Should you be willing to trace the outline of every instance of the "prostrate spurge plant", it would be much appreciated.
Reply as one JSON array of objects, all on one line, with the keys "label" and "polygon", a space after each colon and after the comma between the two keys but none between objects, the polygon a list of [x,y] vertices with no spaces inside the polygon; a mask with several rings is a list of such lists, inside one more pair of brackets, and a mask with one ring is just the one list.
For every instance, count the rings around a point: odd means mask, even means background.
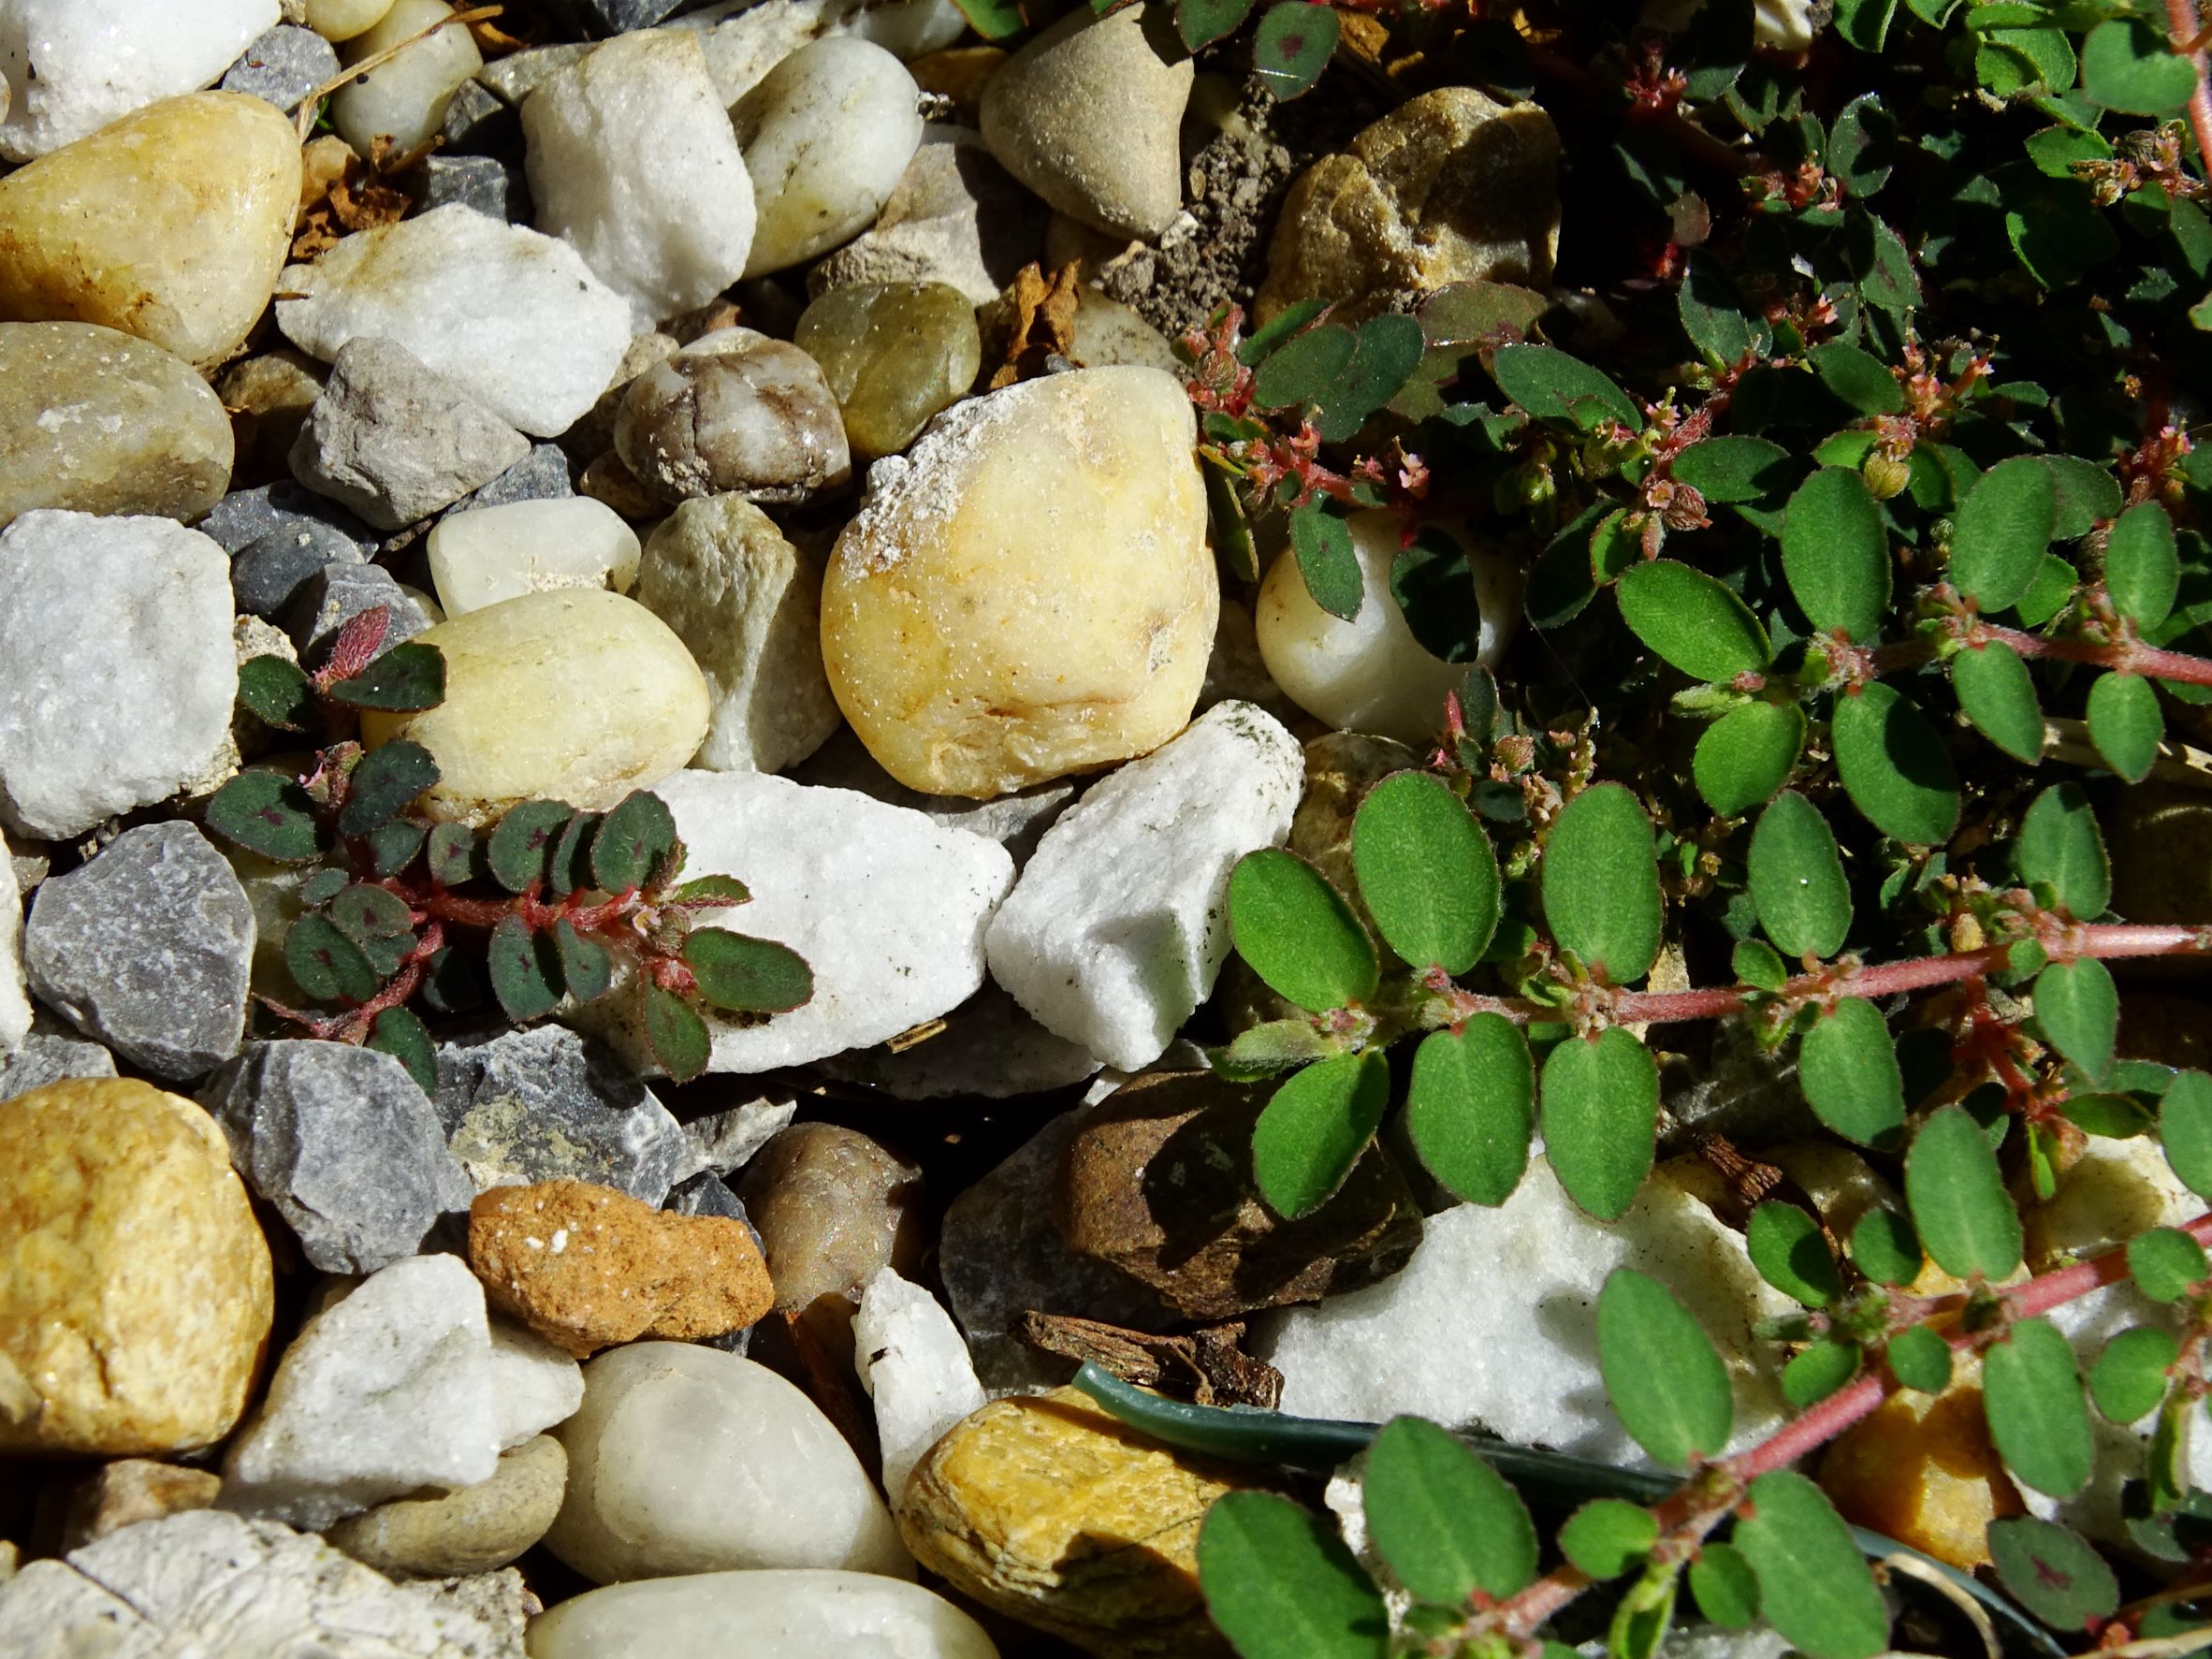
[{"label": "prostrate spurge plant", "polygon": [[[1973,1355],[1994,1445],[2020,1486],[2062,1500],[2086,1489],[2097,1463],[2091,1418],[2156,1425],[2128,1488],[2132,1543],[2176,1582],[2125,1608],[2114,1568],[2074,1532],[2027,1517],[1993,1522],[1988,1544],[2005,1589],[2075,1646],[2212,1646],[2212,1561],[2182,1469],[2205,1398],[2212,1215],[2024,1282],[2021,1204],[2045,1201],[2089,1138],[2156,1134],[2181,1182],[2212,1198],[2212,1075],[2116,1058],[2119,997],[2108,962],[2212,953],[2212,928],[2118,918],[2099,812],[2159,764],[2169,707],[2212,703],[2212,550],[2197,529],[2211,475],[2187,428],[2212,376],[2212,240],[2199,146],[2212,138],[2193,6],[1842,0],[1827,41],[1806,71],[1750,55],[1750,7],[1710,0],[1690,34],[1668,37],[1589,10],[1532,13],[1535,41],[1463,74],[1521,95],[1548,79],[1584,192],[1612,190],[1620,224],[1641,269],[1608,292],[1623,382],[1560,346],[1580,324],[1528,290],[1470,283],[1353,329],[1307,306],[1244,339],[1233,312],[1186,342],[1219,547],[1249,563],[1252,520],[1285,513],[1288,546],[1317,604],[1348,617],[1361,594],[1342,514],[1380,505],[1407,523],[1393,593],[1432,651],[1465,662],[1475,642],[1460,556],[1419,531],[1433,517],[1525,558],[1534,640],[1495,682],[1472,671],[1426,764],[1374,786],[1353,821],[1350,895],[1288,851],[1249,855],[1229,888],[1236,949],[1294,1013],[1239,1031],[1214,1062],[1237,1080],[1279,1079],[1254,1134],[1253,1172],[1270,1205],[1293,1217],[1324,1203],[1394,1113],[1428,1171],[1466,1201],[1502,1204],[1523,1176],[1535,1131],[1565,1192],[1601,1221],[1624,1215],[1652,1167],[1669,1026],[1733,1017],[1794,1058],[1812,1115],[1901,1176],[1904,1207],[1868,1215],[1837,1251],[1809,1210],[1769,1201],[1750,1216],[1754,1264],[1806,1311],[1762,1332],[1792,1349],[1783,1389],[1799,1416],[1767,1443],[1729,1455],[1732,1401],[1720,1359],[1666,1287],[1617,1272],[1597,1310],[1606,1392],[1636,1442],[1685,1480],[1656,1504],[1598,1499],[1568,1519],[1550,1557],[1515,1491],[1459,1440],[1409,1419],[1386,1426],[1364,1459],[1366,1529],[1388,1582],[1374,1585],[1323,1521],[1269,1493],[1217,1505],[1201,1543],[1209,1606],[1245,1659],[1534,1652],[1550,1619],[1596,1582],[1624,1579],[1610,1628],[1615,1653],[1655,1652],[1685,1582],[1705,1619],[1736,1627],[1762,1614],[1814,1659],[1857,1659],[1887,1645],[1888,1616],[1850,1532],[1796,1463],[1902,1388],[1934,1393]],[[2178,1317],[2119,1332],[2083,1378],[2048,1310],[2127,1277]],[[1913,1294],[1928,1261],[1964,1288]]]},{"label": "prostrate spurge plant", "polygon": [[437,1015],[465,1012],[490,998],[517,1025],[618,993],[637,997],[640,1027],[669,1075],[683,1082],[706,1070],[710,1043],[702,1006],[747,1015],[787,1011],[811,997],[811,971],[788,946],[695,923],[696,914],[746,903],[745,885],[722,874],[681,880],[685,853],[667,807],[654,794],[635,791],[604,814],[540,799],[512,807],[488,832],[427,819],[410,807],[440,776],[429,752],[402,739],[365,751],[350,734],[357,710],[422,711],[444,700],[444,662],[434,646],[406,642],[378,655],[389,613],[377,606],[346,623],[325,667],[312,677],[277,656],[255,657],[240,668],[240,702],[266,724],[284,732],[322,731],[333,738],[302,772],[255,766],[227,782],[209,803],[207,825],[249,851],[278,863],[318,866],[299,885],[302,912],[284,934],[284,963],[312,1008],[263,1003],[307,1035],[366,1045],[395,1055],[427,1090],[437,1085],[433,1041],[416,1007]]}]

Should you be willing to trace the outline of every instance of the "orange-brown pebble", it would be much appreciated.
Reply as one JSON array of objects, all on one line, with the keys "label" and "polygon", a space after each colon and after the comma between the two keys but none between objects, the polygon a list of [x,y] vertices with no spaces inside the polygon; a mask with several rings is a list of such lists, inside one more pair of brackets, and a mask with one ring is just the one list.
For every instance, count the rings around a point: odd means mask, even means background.
[{"label": "orange-brown pebble", "polygon": [[1965,1571],[1991,1564],[1985,1535],[1990,1520],[2022,1513],[2024,1506],[1989,1436],[1980,1388],[1962,1379],[1938,1396],[1902,1390],[1832,1443],[1820,1467],[1819,1483],[1845,1520],[1891,1537]]},{"label": "orange-brown pebble", "polygon": [[609,1346],[648,1336],[694,1342],[748,1327],[768,1311],[774,1299],[769,1275],[749,1229],[735,1219],[662,1213],[617,1189],[568,1179],[493,1188],[477,1196],[471,1207],[469,1259],[491,1302],[579,1360]]}]

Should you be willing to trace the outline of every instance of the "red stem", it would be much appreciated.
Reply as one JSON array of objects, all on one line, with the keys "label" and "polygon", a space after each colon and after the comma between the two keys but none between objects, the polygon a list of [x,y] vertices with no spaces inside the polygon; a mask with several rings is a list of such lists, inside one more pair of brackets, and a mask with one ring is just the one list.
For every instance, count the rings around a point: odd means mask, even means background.
[{"label": "red stem", "polygon": [[2200,151],[2200,167],[2212,176],[2212,89],[2208,89],[2206,53],[2195,46],[2201,32],[2196,0],[2165,0],[2170,27],[2176,41],[2194,48],[2187,52],[2197,77],[2189,103],[2190,119]]},{"label": "red stem", "polygon": [[[2042,657],[2092,663],[2124,672],[2184,683],[2212,686],[2212,660],[2164,650],[2131,639],[2111,645],[2075,638],[2049,638],[1999,626],[1982,624],[1978,630],[1985,637],[2006,644],[2023,657]],[[2205,87],[2200,80],[2199,93],[2203,95]],[[2212,121],[2212,109],[2207,110],[2207,119]]]}]

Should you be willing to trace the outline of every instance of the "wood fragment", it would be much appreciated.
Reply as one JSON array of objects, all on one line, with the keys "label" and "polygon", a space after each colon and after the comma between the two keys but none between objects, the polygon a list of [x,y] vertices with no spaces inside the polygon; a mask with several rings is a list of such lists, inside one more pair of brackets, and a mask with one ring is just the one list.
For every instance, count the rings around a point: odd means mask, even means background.
[{"label": "wood fragment", "polygon": [[1225,1323],[1177,1335],[1152,1335],[1094,1320],[1028,1310],[1015,1319],[1011,1334],[1032,1348],[1080,1363],[1090,1361],[1131,1385],[1156,1390],[1202,1404],[1247,1404],[1273,1410],[1279,1403],[1284,1379],[1274,1366],[1244,1352],[1238,1346],[1245,1329],[1242,1320]]}]

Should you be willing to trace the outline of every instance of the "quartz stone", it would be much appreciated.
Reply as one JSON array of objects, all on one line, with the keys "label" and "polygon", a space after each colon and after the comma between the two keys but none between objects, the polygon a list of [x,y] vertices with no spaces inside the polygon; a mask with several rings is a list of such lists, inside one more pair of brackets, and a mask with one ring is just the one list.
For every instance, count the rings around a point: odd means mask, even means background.
[{"label": "quartz stone", "polygon": [[854,456],[869,458],[904,450],[930,418],[968,391],[981,367],[981,345],[972,305],[959,290],[940,283],[898,283],[835,287],[812,302],[799,320],[793,342],[816,360],[840,405],[848,444]]},{"label": "quartz stone", "polygon": [[[332,95],[329,109],[332,125],[362,156],[370,155],[378,138],[386,139],[396,153],[411,151],[438,132],[453,92],[482,66],[482,58],[466,26],[443,27]],[[376,24],[348,41],[343,55],[349,65],[357,64],[432,27],[454,11],[441,0],[398,0]]]},{"label": "quartz stone", "polygon": [[638,376],[624,396],[613,430],[618,456],[636,478],[665,502],[726,492],[772,502],[797,502],[847,482],[851,473],[849,451],[837,401],[814,360],[798,347],[742,327],[713,331]]}]

